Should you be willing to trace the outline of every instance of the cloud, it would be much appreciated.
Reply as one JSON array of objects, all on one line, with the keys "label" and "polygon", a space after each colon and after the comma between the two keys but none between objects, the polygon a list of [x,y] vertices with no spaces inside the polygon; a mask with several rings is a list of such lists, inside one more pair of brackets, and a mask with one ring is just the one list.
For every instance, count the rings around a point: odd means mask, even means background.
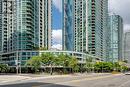
[{"label": "cloud", "polygon": [[62,45],[60,44],[55,44],[57,45],[54,45],[51,47],[57,49],[62,50]]},{"label": "cloud", "polygon": [[130,0],[109,0],[109,12],[114,13],[119,15],[123,18],[124,24],[124,31],[127,31],[129,29],[130,31],[130,10],[129,12],[130,4]]},{"label": "cloud", "polygon": [[60,29],[56,30],[53,30],[52,32],[53,44],[61,44],[62,42],[62,30]]},{"label": "cloud", "polygon": [[124,27],[124,32],[126,32],[130,31],[130,24],[125,24]]},{"label": "cloud", "polygon": [[51,0],[53,1],[53,5],[60,11],[58,12],[62,12],[62,0]]},{"label": "cloud", "polygon": [[54,30],[52,31],[52,35],[53,41],[52,39],[53,44],[52,48],[62,49],[62,44],[61,46],[62,42],[62,30],[60,29],[56,30]]}]

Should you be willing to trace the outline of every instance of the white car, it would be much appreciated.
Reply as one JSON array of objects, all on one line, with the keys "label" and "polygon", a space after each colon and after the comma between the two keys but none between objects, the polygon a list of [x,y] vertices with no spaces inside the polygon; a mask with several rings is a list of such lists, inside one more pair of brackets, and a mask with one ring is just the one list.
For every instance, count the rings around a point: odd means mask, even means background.
[{"label": "white car", "polygon": [[130,70],[129,72],[125,72],[125,75],[130,75]]}]

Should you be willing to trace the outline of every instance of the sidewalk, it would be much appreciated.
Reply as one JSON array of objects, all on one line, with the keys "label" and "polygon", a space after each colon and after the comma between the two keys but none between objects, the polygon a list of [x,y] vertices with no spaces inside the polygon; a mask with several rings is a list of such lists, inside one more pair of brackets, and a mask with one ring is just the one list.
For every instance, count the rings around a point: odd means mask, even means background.
[{"label": "sidewalk", "polygon": [[51,78],[62,77],[66,77],[71,75],[43,75],[29,74],[20,74],[18,75],[0,75],[0,85],[8,83],[14,82],[18,81],[16,82],[21,81],[26,81],[31,80],[44,79]]},{"label": "sidewalk", "polygon": [[26,76],[13,75],[0,75],[0,84],[4,83],[17,81],[22,80],[29,79],[32,78],[27,76],[25,77]]}]

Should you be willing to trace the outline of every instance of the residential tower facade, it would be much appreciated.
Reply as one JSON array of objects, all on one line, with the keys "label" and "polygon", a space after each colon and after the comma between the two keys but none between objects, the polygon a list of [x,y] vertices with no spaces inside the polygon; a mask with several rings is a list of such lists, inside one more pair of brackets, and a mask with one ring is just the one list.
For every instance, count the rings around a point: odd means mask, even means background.
[{"label": "residential tower facade", "polygon": [[109,49],[109,61],[116,62],[120,60],[122,60],[123,56],[122,57],[123,49],[123,43],[122,45],[123,41],[123,20],[121,16],[117,15],[113,15],[109,16],[109,37],[110,35],[109,40],[110,41],[109,44],[110,44]]},{"label": "residential tower facade", "polygon": [[82,52],[86,52],[95,56],[102,58],[106,58],[106,53],[107,55],[106,48],[107,50],[106,45],[107,41],[106,40],[106,33],[108,28],[107,27],[108,9],[108,0],[63,0],[63,50],[70,50]]},{"label": "residential tower facade", "polygon": [[63,50],[75,51],[80,52],[84,52],[88,51],[88,46],[87,41],[88,43],[87,39],[88,41],[87,36],[87,15],[86,17],[87,13],[87,1],[85,0],[63,0],[63,42],[62,40],[63,44]]},{"label": "residential tower facade", "polygon": [[37,48],[45,48],[50,49],[51,47],[51,23],[51,13],[52,1],[50,0],[0,0],[0,39],[0,44],[1,60],[6,63],[10,65],[14,65],[15,60],[20,59],[24,61],[26,59],[20,57],[19,55],[23,55],[22,52],[19,54],[16,52],[21,51],[25,51],[29,50],[32,51],[36,49]]},{"label": "residential tower facade", "polygon": [[130,62],[130,31],[129,31],[125,33],[124,38],[124,60],[127,60],[129,64]]}]

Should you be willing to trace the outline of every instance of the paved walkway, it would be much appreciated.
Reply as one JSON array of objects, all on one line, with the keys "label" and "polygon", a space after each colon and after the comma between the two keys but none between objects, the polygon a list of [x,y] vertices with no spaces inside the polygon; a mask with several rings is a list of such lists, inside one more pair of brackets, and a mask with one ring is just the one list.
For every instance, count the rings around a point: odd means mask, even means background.
[{"label": "paved walkway", "polygon": [[30,79],[32,77],[25,76],[13,75],[0,75],[0,84],[3,83],[11,82],[21,80]]},{"label": "paved walkway", "polygon": [[29,74],[20,74],[18,75],[0,75],[0,86],[2,84],[9,83],[17,81],[31,80],[43,79],[50,78],[61,77],[65,77],[70,75],[43,75]]}]

